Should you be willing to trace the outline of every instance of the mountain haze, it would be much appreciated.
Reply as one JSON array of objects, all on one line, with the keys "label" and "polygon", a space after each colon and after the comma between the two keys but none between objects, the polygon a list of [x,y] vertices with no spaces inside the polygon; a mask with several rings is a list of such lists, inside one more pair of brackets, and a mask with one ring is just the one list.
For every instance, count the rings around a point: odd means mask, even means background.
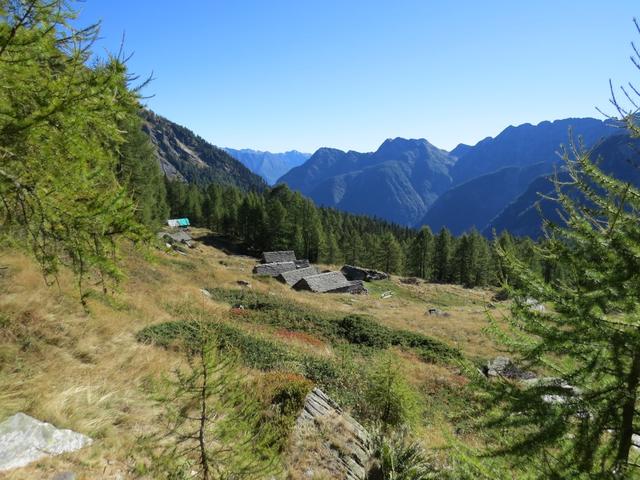
[{"label": "mountain haze", "polygon": [[450,153],[460,158],[452,168],[453,186],[435,201],[418,225],[428,225],[434,231],[447,226],[456,236],[474,227],[480,230],[485,229],[489,222],[526,191],[530,183],[543,174],[551,173],[555,165],[562,163],[559,154],[562,144],[568,144],[570,133],[577,142],[579,138],[585,147],[590,148],[612,135],[620,134],[621,130],[609,123],[590,118],[571,118],[550,122],[543,122],[537,125],[525,124],[516,127],[510,126],[494,138],[488,137],[474,146],[460,144]]},{"label": "mountain haze", "polygon": [[266,151],[261,151],[249,149],[240,149],[224,148],[226,152],[239,161],[253,172],[261,176],[271,185],[275,184],[277,180],[291,169],[304,163],[311,155],[310,153],[304,153],[294,150],[289,151],[282,153],[274,153]]},{"label": "mountain haze", "polygon": [[454,187],[443,194],[436,200],[422,220],[419,225],[428,225],[433,231],[437,231],[444,227],[448,228],[453,235],[459,235],[473,228],[481,230],[512,201],[525,191],[532,181],[543,174],[550,173],[553,167],[551,163],[542,162],[526,167],[506,167],[492,173],[480,176]]}]

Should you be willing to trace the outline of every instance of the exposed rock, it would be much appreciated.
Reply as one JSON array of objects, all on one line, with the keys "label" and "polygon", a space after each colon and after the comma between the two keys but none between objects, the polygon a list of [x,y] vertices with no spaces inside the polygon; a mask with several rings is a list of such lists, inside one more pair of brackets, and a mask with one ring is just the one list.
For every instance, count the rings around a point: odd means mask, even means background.
[{"label": "exposed rock", "polygon": [[90,437],[65,429],[58,429],[48,423],[42,422],[23,413],[17,413],[0,423],[0,472],[27,465],[32,462],[45,457],[58,455],[63,453],[76,451],[92,443]]},{"label": "exposed rock", "polygon": [[315,275],[307,276],[298,281],[293,287],[295,290],[305,290],[317,293],[364,293],[366,290],[361,282],[354,282],[347,280],[341,272],[327,272]]},{"label": "exposed rock", "polygon": [[536,378],[531,378],[523,379],[523,384],[528,388],[540,388],[549,390],[548,392],[543,394],[541,397],[544,402],[553,404],[564,403],[571,398],[580,397],[582,392],[579,388],[571,385],[562,378],[552,377],[548,377]]},{"label": "exposed rock", "polygon": [[316,275],[319,273],[317,268],[314,266],[310,266],[308,267],[284,272],[277,276],[278,280],[285,283],[290,286],[295,285],[298,281],[307,276]]},{"label": "exposed rock", "polygon": [[296,270],[296,264],[292,261],[288,261],[286,262],[278,262],[262,264],[256,265],[253,270],[253,273],[257,275],[271,276],[275,277],[281,274],[281,273],[293,270]]},{"label": "exposed rock", "polygon": [[311,479],[315,477],[355,480],[364,480],[371,457],[371,441],[368,432],[355,420],[317,387],[306,398],[304,407],[297,420],[292,435],[292,461],[295,469],[305,475],[309,474]]},{"label": "exposed rock", "polygon": [[389,278],[388,274],[378,271],[355,266],[348,265],[344,265],[341,269],[341,271],[345,277],[349,280],[360,280],[367,281],[384,280]]},{"label": "exposed rock", "polygon": [[381,299],[385,299],[390,298],[393,296],[393,292],[391,291],[384,291],[380,296]]},{"label": "exposed rock", "polygon": [[426,313],[431,316],[449,316],[449,314],[437,308],[429,308]]},{"label": "exposed rock", "polygon": [[76,476],[74,472],[68,471],[64,472],[60,472],[54,475],[53,479],[51,480],[76,480]]},{"label": "exposed rock", "polygon": [[261,262],[265,264],[273,263],[290,262],[295,262],[296,260],[295,251],[274,251],[272,252],[263,252]]},{"label": "exposed rock", "polygon": [[525,380],[535,379],[535,375],[533,373],[522,370],[514,364],[510,358],[500,356],[488,362],[484,370],[485,375],[488,377],[502,377],[510,379]]},{"label": "exposed rock", "polygon": [[546,311],[545,306],[535,299],[530,297],[527,297],[523,303],[532,311],[543,313]]}]

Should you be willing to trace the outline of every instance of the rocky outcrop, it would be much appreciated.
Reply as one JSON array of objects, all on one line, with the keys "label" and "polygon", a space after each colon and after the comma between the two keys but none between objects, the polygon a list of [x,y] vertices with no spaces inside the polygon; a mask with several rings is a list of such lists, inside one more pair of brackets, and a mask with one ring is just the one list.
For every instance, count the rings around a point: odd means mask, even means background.
[{"label": "rocky outcrop", "polygon": [[341,269],[342,274],[349,280],[371,281],[388,279],[388,274],[378,271],[350,265],[344,265]]},{"label": "rocky outcrop", "polygon": [[67,429],[59,429],[48,423],[42,422],[23,413],[17,413],[0,424],[0,471],[4,471],[25,466],[32,462],[48,456],[53,456],[78,450],[92,443],[91,438]]},{"label": "rocky outcrop", "polygon": [[292,468],[309,478],[329,478],[353,480],[364,480],[371,460],[371,440],[369,434],[358,422],[345,412],[330,398],[317,387],[307,397],[302,411],[297,419],[292,435],[291,454]]},{"label": "rocky outcrop", "polygon": [[484,372],[487,377],[502,377],[517,380],[526,380],[535,378],[535,374],[523,370],[514,364],[510,358],[500,356],[488,362],[484,369]]},{"label": "rocky outcrop", "polygon": [[254,266],[253,273],[257,275],[269,276],[276,277],[281,274],[289,271],[296,270],[296,264],[292,261],[285,262],[278,262],[261,264]]},{"label": "rocky outcrop", "polygon": [[546,392],[541,395],[542,400],[546,403],[554,404],[565,403],[573,398],[578,398],[582,395],[582,391],[577,387],[571,385],[562,378],[552,377],[534,378],[523,379],[523,384],[526,388],[537,389]]}]

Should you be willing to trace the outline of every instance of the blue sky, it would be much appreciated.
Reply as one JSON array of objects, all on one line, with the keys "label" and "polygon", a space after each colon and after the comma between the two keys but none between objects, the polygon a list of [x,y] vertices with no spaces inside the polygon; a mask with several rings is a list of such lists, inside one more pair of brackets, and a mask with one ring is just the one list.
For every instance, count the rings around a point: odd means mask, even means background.
[{"label": "blue sky", "polygon": [[277,151],[294,149],[311,152],[322,146],[371,152],[388,137],[426,138],[440,148],[451,149],[460,142],[474,144],[482,138],[495,135],[510,124],[533,123],[567,117],[598,116],[594,106],[607,107],[609,77],[618,85],[640,78],[629,60],[631,40],[640,41],[631,19],[640,13],[638,1],[566,0],[508,1],[362,0],[89,0],[79,5],[81,22],[102,21],[102,35],[97,52],[117,51],[124,33],[126,51],[134,54],[129,63],[130,70],[143,76],[153,72],[155,79],[145,93],[154,97],[145,101],[154,111],[190,128],[216,145]]}]

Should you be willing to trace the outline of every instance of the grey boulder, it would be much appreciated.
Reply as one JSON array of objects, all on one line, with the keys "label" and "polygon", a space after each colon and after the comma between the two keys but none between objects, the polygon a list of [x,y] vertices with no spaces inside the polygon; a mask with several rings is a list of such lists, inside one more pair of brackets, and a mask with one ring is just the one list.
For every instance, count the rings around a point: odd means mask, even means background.
[{"label": "grey boulder", "polygon": [[23,413],[17,413],[0,423],[0,471],[4,471],[25,466],[32,462],[48,456],[53,456],[78,450],[92,443],[92,439],[82,434],[66,429],[59,429],[48,423],[40,421]]}]

